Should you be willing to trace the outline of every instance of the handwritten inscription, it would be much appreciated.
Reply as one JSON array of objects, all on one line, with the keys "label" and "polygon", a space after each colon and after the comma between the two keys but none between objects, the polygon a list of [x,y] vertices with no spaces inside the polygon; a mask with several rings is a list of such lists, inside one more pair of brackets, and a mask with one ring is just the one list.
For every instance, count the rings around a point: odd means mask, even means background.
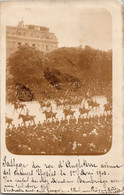
[{"label": "handwritten inscription", "polygon": [[62,160],[52,164],[50,163],[37,163],[33,161],[29,163],[24,163],[20,162],[18,163],[15,158],[9,159],[4,155],[2,162],[2,179],[3,183],[2,186],[3,192],[10,193],[10,192],[27,193],[85,193],[113,193],[111,194],[123,193],[124,189],[122,186],[123,181],[118,179],[115,177],[111,177],[111,169],[117,169],[115,170],[121,169],[123,165],[110,165],[107,161],[103,164],[97,164],[89,162],[84,159],[82,162],[79,158],[76,162],[69,160]]}]

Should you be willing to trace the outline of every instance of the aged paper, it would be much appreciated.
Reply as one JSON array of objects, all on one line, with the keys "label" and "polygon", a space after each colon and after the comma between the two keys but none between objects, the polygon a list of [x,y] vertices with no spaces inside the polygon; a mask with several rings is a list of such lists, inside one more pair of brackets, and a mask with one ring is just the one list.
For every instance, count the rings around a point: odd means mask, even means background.
[{"label": "aged paper", "polygon": [[1,193],[29,193],[42,194],[47,193],[51,194],[56,193],[79,194],[123,194],[123,150],[122,95],[122,78],[123,74],[122,59],[122,27],[122,4],[117,0],[102,1],[98,0],[88,1],[83,0],[81,1],[40,1],[2,2],[0,7],[1,15],[1,100]]}]

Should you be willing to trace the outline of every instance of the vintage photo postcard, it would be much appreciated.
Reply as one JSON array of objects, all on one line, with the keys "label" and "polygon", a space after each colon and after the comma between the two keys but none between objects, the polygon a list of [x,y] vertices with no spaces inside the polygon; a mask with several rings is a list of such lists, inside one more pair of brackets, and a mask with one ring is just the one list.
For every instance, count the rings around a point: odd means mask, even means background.
[{"label": "vintage photo postcard", "polygon": [[63,1],[59,0],[49,1],[41,0],[43,1],[8,1],[0,3],[0,37],[1,43],[0,48],[1,98],[1,193],[27,193],[42,194],[46,193],[51,194],[124,194],[123,180],[123,122],[122,118],[123,102],[122,96],[123,72],[122,60],[123,42],[123,26],[122,3],[118,0],[87,0]]}]

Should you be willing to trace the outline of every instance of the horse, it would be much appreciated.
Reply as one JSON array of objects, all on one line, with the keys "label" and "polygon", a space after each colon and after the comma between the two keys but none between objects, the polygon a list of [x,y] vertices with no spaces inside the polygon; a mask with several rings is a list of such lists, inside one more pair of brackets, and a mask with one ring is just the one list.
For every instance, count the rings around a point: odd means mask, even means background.
[{"label": "horse", "polygon": [[16,113],[19,108],[19,103],[15,102],[14,105],[14,107],[13,114],[15,110],[16,111]]},{"label": "horse", "polygon": [[88,116],[88,114],[90,110],[90,109],[83,108],[79,108],[79,111],[81,115],[83,114],[87,114]]},{"label": "horse", "polygon": [[50,117],[51,119],[51,112],[49,112],[45,110],[46,111],[41,112],[45,114],[46,118],[47,121]]},{"label": "horse", "polygon": [[16,109],[16,113],[19,108],[21,113],[22,110],[26,110],[23,108],[26,107],[26,104],[18,103],[20,102],[15,102],[14,104],[14,108],[13,113]]},{"label": "horse", "polygon": [[12,118],[8,118],[6,115],[6,122],[8,125],[8,126],[12,125],[13,119]]},{"label": "horse", "polygon": [[65,120],[69,114],[70,115],[73,116],[75,111],[73,111],[69,109],[64,109],[63,111],[65,116]]},{"label": "horse", "polygon": [[90,108],[91,107],[93,108],[96,107],[98,108],[100,105],[100,104],[96,102],[91,99],[92,100],[88,100],[87,102]]},{"label": "horse", "polygon": [[40,102],[40,109],[41,111],[45,109],[46,105],[44,102]]},{"label": "horse", "polygon": [[51,110],[51,116],[52,120],[54,117],[56,119],[57,112],[55,113],[54,114]]},{"label": "horse", "polygon": [[19,109],[21,109],[20,112],[23,110],[25,111],[25,109],[24,109],[26,106],[26,104],[21,104],[23,103],[19,104]]},{"label": "horse", "polygon": [[33,115],[27,115],[19,114],[18,119],[22,118],[22,122],[23,120],[22,124],[23,124],[28,121],[33,122],[35,123],[34,118],[37,116]]},{"label": "horse", "polygon": [[108,103],[104,105],[104,110],[105,112],[112,111],[112,106]]}]

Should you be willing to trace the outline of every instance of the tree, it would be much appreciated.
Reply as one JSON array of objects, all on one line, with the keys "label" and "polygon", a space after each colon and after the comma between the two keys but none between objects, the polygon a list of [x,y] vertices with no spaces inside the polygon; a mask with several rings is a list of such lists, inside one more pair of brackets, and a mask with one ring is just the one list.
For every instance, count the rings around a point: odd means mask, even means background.
[{"label": "tree", "polygon": [[10,94],[10,91],[11,88],[13,93],[13,89],[17,90],[16,89],[17,85],[21,85],[33,91],[34,93],[40,87],[38,86],[42,83],[43,75],[43,64],[42,62],[43,58],[43,54],[39,51],[32,47],[26,46],[21,46],[18,50],[9,57],[7,65],[7,90],[9,90],[9,91],[7,91],[9,96],[15,96],[15,94]]},{"label": "tree", "polygon": [[26,46],[22,46],[13,54],[9,57],[7,65],[7,99],[9,102],[13,102],[17,99],[24,101],[28,101],[32,100],[32,94],[34,94],[35,100],[40,101],[44,99],[53,99],[61,97],[67,97],[67,90],[68,92],[68,96],[73,96],[75,91],[79,93],[80,95],[85,94],[90,90],[94,95],[97,91],[99,93],[103,93],[103,84],[106,88],[111,83],[112,79],[112,51],[102,51],[94,49],[88,46],[84,48],[67,48],[69,47],[60,48],[44,55],[39,51],[32,47]]}]

